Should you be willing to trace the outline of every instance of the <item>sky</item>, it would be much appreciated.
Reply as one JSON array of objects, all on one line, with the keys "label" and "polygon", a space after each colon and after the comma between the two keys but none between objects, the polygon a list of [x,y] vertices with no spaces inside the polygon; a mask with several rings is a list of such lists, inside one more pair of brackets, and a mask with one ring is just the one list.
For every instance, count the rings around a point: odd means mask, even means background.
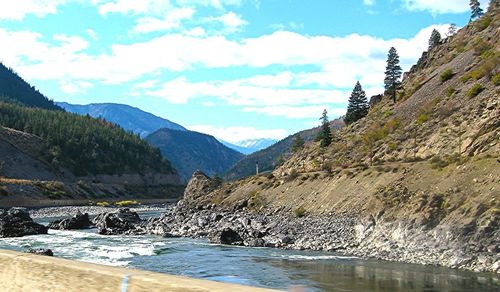
[{"label": "sky", "polygon": [[[385,66],[388,49],[393,46],[398,50],[403,70],[408,70],[427,48],[431,31],[435,28],[445,36],[451,22],[462,28],[469,20],[469,0],[0,0],[0,61],[13,69],[52,100],[80,104],[111,102],[128,104],[180,124],[190,129],[210,134],[233,143],[247,139],[269,138],[280,139],[301,130],[317,126],[323,109],[327,109],[331,120],[345,114],[348,97],[358,79],[369,97],[382,92]],[[484,10],[488,1],[480,1]]]}]

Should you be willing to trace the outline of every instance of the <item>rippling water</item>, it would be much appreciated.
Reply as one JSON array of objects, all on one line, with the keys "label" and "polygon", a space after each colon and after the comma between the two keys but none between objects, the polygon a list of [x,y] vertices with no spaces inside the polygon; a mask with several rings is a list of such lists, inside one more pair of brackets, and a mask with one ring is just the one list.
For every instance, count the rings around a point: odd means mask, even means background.
[{"label": "rippling water", "polygon": [[116,266],[130,267],[159,272],[227,282],[274,288],[285,289],[295,286],[301,286],[310,291],[500,291],[500,276],[493,274],[467,272],[437,267],[395,263],[338,256],[331,253],[303,251],[288,251],[264,248],[248,248],[213,245],[203,240],[165,238],[154,236],[104,236],[97,234],[95,229],[82,231],[58,231],[50,230],[48,235],[26,236],[28,237],[0,239],[0,248],[24,251],[30,248],[51,248],[56,256],[90,262]]}]

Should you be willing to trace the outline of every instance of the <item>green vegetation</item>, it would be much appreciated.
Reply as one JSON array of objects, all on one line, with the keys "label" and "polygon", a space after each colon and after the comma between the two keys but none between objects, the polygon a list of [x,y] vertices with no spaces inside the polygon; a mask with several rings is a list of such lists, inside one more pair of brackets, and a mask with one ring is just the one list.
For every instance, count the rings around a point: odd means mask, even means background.
[{"label": "green vegetation", "polygon": [[482,31],[487,28],[491,24],[492,20],[492,18],[488,16],[487,16],[480,18],[475,25],[477,31]]},{"label": "green vegetation", "polygon": [[482,84],[478,83],[475,84],[475,85],[470,88],[467,92],[467,96],[471,97],[471,98],[476,96],[482,92],[485,88]]},{"label": "green vegetation", "polygon": [[69,168],[75,175],[100,174],[143,173],[151,171],[172,173],[174,171],[167,160],[163,159],[158,149],[154,149],[135,135],[126,132],[120,128],[104,120],[70,114],[66,112],[25,107],[11,103],[0,101],[0,125],[36,135],[44,139],[47,151],[39,154],[41,158],[49,163],[56,169],[60,167]]},{"label": "green vegetation", "polygon": [[96,206],[103,207],[109,207],[111,204],[109,202],[103,201],[102,202],[98,202],[97,201]]},{"label": "green vegetation", "polygon": [[294,214],[297,218],[301,218],[305,216],[307,212],[306,211],[304,207],[299,207],[294,210]]},{"label": "green vegetation", "polygon": [[428,50],[430,50],[434,47],[440,44],[442,39],[441,34],[435,29],[433,29],[433,30],[430,37],[428,44]]},{"label": "green vegetation", "polygon": [[451,79],[454,75],[453,70],[449,68],[444,71],[443,72],[440,76],[440,79],[442,83],[443,83]]},{"label": "green vegetation", "polygon": [[448,87],[446,92],[446,96],[449,97],[450,97],[454,94],[456,93],[456,89],[453,87]]},{"label": "green vegetation", "polygon": [[346,124],[351,124],[364,117],[368,114],[369,107],[365,92],[362,88],[360,82],[358,81],[355,86],[353,90],[349,99],[347,111],[346,115],[344,119]]},{"label": "green vegetation", "polygon": [[472,47],[475,55],[480,56],[484,53],[492,48],[492,46],[482,38],[478,37],[477,37],[473,40],[472,45]]},{"label": "green vegetation", "polygon": [[140,204],[141,203],[135,200],[123,200],[125,201],[120,201],[115,203],[116,206],[121,207],[135,206]]},{"label": "green vegetation", "polygon": [[210,189],[214,190],[220,187],[223,183],[223,179],[217,174],[211,179],[210,184]]},{"label": "green vegetation", "polygon": [[426,113],[421,113],[417,118],[416,120],[417,124],[421,125],[428,121],[429,119],[429,115]]},{"label": "green vegetation", "polygon": [[499,86],[500,84],[500,73],[499,73],[495,75],[491,78],[492,83],[496,86]]},{"label": "green vegetation", "polygon": [[469,3],[471,10],[471,14],[470,21],[479,18],[484,15],[484,13],[482,9],[478,0],[470,0],[470,3]]},{"label": "green vegetation", "polygon": [[317,138],[320,142],[320,146],[323,147],[327,147],[331,144],[332,140],[331,129],[330,131],[330,126],[327,114],[327,110],[325,109],[322,114],[322,116],[320,119],[322,122],[321,129],[319,133],[318,134]]},{"label": "green vegetation", "polygon": [[391,47],[388,54],[387,63],[385,74],[384,85],[386,93],[393,97],[393,102],[396,103],[396,94],[398,87],[400,83],[399,79],[401,78],[402,73],[402,69],[399,63],[399,57],[395,48]]}]

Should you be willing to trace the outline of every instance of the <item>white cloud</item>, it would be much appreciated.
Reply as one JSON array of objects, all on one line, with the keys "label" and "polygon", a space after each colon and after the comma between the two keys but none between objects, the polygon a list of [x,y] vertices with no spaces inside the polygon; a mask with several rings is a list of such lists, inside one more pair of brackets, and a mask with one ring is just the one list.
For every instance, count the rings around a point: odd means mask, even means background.
[{"label": "white cloud", "polygon": [[139,18],[136,25],[134,28],[134,32],[144,33],[167,30],[177,29],[181,28],[181,25],[183,21],[192,19],[195,12],[195,10],[191,8],[178,8],[170,10],[166,13],[165,17],[161,19],[152,17],[147,17]]},{"label": "white cloud", "polygon": [[217,17],[210,17],[206,18],[207,23],[208,22],[216,22],[221,23],[224,27],[226,31],[230,33],[239,31],[242,27],[248,24],[248,22],[242,18],[242,16],[237,14],[233,12],[229,12],[227,13]]},{"label": "white cloud", "polygon": [[144,15],[155,15],[153,16],[163,15],[168,11],[175,8],[183,8],[190,7],[188,8],[201,7],[210,7],[221,10],[228,6],[239,6],[244,0],[92,0],[91,3],[99,8],[97,9],[101,15],[105,15],[113,13]]},{"label": "white cloud", "polygon": [[71,81],[67,82],[65,81],[59,83],[60,90],[65,93],[71,95],[73,95],[81,93],[85,93],[87,89],[94,87],[95,86],[91,83],[83,81]]},{"label": "white cloud", "polygon": [[92,29],[87,29],[86,32],[89,37],[93,40],[96,41],[94,40],[98,40],[98,36],[96,32]]},{"label": "white cloud", "polygon": [[[403,4],[405,8],[411,11],[428,11],[434,14],[455,13],[462,13],[466,12],[470,10],[469,4],[470,0],[407,0],[403,0]],[[488,0],[482,0],[480,2],[483,8],[486,9],[488,4]]]},{"label": "white cloud", "polygon": [[375,0],[363,0],[363,4],[369,6],[373,6],[375,4]]},{"label": "white cloud", "polygon": [[283,129],[273,129],[265,130],[257,129],[253,127],[245,127],[241,126],[237,127],[217,127],[210,125],[192,125],[186,127],[191,130],[212,135],[223,140],[231,143],[235,143],[243,140],[252,139],[270,138],[273,139],[282,139],[288,135],[287,131]]},{"label": "white cloud", "polygon": [[29,14],[33,14],[38,17],[42,17],[48,14],[53,14],[57,13],[58,6],[65,4],[68,0],[2,0],[0,3],[0,20],[23,20],[25,16]]}]

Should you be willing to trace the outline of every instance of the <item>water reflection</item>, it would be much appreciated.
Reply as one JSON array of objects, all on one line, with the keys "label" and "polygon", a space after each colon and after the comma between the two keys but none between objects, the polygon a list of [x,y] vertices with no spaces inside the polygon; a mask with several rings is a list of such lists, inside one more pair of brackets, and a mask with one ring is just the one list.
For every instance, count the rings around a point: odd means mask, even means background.
[{"label": "water reflection", "polygon": [[451,291],[455,292],[484,291],[500,291],[500,277],[492,274],[482,274],[455,270],[439,267],[404,264],[383,261],[343,259],[331,260],[302,260],[266,258],[259,257],[253,260],[265,263],[277,268],[290,271],[290,279],[294,282],[303,282],[304,285],[324,291],[425,291],[430,292]]}]

